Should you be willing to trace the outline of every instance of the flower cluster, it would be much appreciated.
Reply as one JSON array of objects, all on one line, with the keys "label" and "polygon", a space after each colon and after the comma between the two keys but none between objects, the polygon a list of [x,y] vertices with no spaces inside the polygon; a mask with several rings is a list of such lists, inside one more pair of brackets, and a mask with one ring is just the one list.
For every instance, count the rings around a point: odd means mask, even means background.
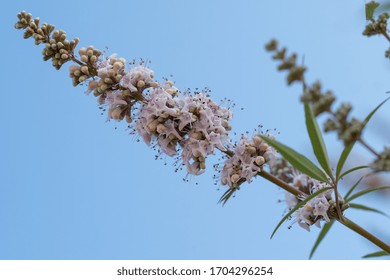
[{"label": "flower cluster", "polygon": [[[92,46],[85,48],[80,48],[79,53],[81,60],[86,65],[77,65],[75,64],[69,67],[70,76],[73,81],[73,85],[76,86],[97,74],[95,69],[99,68],[97,64],[102,53],[102,52],[96,49]],[[91,82],[89,83],[92,85],[95,83]]]},{"label": "flower cluster", "polygon": [[222,185],[227,185],[231,188],[238,188],[240,184],[246,181],[250,183],[253,177],[261,171],[265,163],[269,161],[274,155],[274,149],[266,143],[257,135],[250,139],[244,134],[241,139],[234,148],[233,155],[227,158],[224,164],[221,174],[221,181]]},{"label": "flower cluster", "polygon": [[380,154],[378,158],[371,164],[371,168],[376,172],[385,171],[390,171],[390,147],[385,147],[384,151]]},{"label": "flower cluster", "polygon": [[[332,199],[332,190],[328,190],[313,198],[295,212],[295,218],[297,223],[303,228],[310,231],[310,226],[314,224],[320,228],[320,221],[324,221],[329,222],[330,220],[328,213],[332,205],[336,204]],[[291,185],[296,188],[309,195],[329,186],[329,185],[320,182],[304,174],[296,173],[296,175],[293,179]],[[289,193],[286,193],[286,202],[289,209],[290,210],[296,206],[299,202],[301,200],[305,199],[305,197],[297,197]]]},{"label": "flower cluster", "polygon": [[149,146],[154,140],[161,151],[169,156],[174,156],[178,154],[178,148],[181,147],[181,159],[186,166],[189,173],[196,175],[202,173],[206,166],[205,161],[207,156],[214,153],[215,148],[224,151],[226,150],[224,146],[228,139],[228,132],[231,128],[228,122],[232,116],[230,111],[217,105],[205,92],[187,93],[180,97],[179,91],[171,81],[167,81],[164,85],[153,90],[150,94],[150,98],[140,108],[138,118],[136,122],[136,129],[138,133]]},{"label": "flower cluster", "polygon": [[370,23],[366,25],[364,32],[363,30],[363,35],[367,36],[368,37],[375,35],[379,35],[383,34],[387,32],[387,22],[389,18],[389,14],[385,12],[380,15],[379,15],[377,19],[375,20],[372,18]]},{"label": "flower cluster", "polygon": [[42,26],[39,26],[40,18],[33,19],[31,14],[24,11],[17,14],[18,20],[19,21],[15,24],[15,28],[20,29],[25,29],[24,38],[26,39],[32,36],[35,40],[35,44],[38,45],[42,43],[46,43],[46,45],[42,52],[43,58],[46,61],[50,59],[52,60],[52,65],[58,70],[68,61],[72,59],[74,51],[80,39],[75,38],[71,41],[67,40],[65,31],[59,30],[55,30],[53,33],[54,27],[53,25],[44,23]]},{"label": "flower cluster", "polygon": [[145,88],[150,87],[157,87],[158,85],[157,83],[153,81],[154,76],[154,72],[150,69],[144,66],[141,65],[131,68],[130,71],[122,78],[121,83],[122,86],[129,89],[132,92],[142,92]]}]

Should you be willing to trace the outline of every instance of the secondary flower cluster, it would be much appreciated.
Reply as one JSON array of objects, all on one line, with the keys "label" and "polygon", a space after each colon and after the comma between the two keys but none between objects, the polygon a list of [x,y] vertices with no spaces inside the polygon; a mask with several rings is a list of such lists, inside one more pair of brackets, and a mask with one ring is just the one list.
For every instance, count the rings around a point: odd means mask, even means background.
[{"label": "secondary flower cluster", "polygon": [[215,148],[226,152],[224,145],[228,140],[228,132],[231,128],[228,122],[232,116],[231,112],[227,109],[221,107],[211,100],[206,92],[186,93],[181,97],[179,91],[171,81],[167,81],[164,85],[151,91],[148,102],[143,103],[139,110],[136,123],[136,129],[138,133],[148,145],[155,141],[161,151],[170,156],[177,155],[179,146],[181,149],[181,159],[186,166],[188,173],[196,175],[201,174],[206,167],[205,162],[207,156],[214,153]]},{"label": "secondary flower cluster", "polygon": [[[270,168],[271,174],[292,186],[301,192],[303,195],[298,197],[286,191],[285,196],[286,203],[289,210],[293,209],[297,204],[308,196],[326,187],[331,187],[325,183],[320,182],[306,175],[301,173],[294,168],[285,160],[281,158],[273,158],[270,163]],[[330,220],[329,213],[335,211],[335,203],[332,197],[333,190],[330,189],[320,194],[309,201],[305,205],[301,207],[294,213],[295,217],[295,222],[299,224],[303,228],[309,231],[311,225],[315,224],[316,226],[320,227],[320,222],[323,221],[329,222]],[[342,204],[342,200],[340,197],[339,199]]]},{"label": "secondary flower cluster", "polygon": [[[320,228],[320,221],[324,221],[329,222],[330,220],[328,213],[330,206],[334,203],[332,199],[332,194],[333,190],[328,190],[313,198],[295,212],[295,218],[297,223],[303,228],[310,231],[310,226],[314,224]],[[296,188],[300,190],[305,190],[307,194],[311,194],[316,192],[326,187],[329,187],[329,185],[320,182],[304,174],[296,174],[291,185]],[[289,209],[290,210],[296,206],[301,200],[305,199],[305,197],[297,197],[289,193],[286,193],[286,202]]]},{"label": "secondary flower cluster", "polygon": [[246,181],[250,183],[253,177],[261,171],[264,164],[270,160],[270,158],[274,156],[275,151],[257,135],[250,139],[244,134],[241,139],[235,147],[233,151],[233,155],[227,158],[224,164],[221,174],[221,181],[222,185],[227,185],[231,188],[238,188],[240,184]]}]

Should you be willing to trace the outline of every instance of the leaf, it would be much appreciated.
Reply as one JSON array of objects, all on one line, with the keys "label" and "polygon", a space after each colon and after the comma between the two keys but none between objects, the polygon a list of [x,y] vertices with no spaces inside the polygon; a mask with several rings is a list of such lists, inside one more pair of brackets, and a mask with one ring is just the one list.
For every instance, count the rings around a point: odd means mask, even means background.
[{"label": "leaf", "polygon": [[339,176],[346,161],[355,143],[356,142],[353,142],[345,147],[338,161],[338,163],[336,169],[336,177],[337,181],[340,177]]},{"label": "leaf", "polygon": [[379,251],[377,252],[373,252],[375,253],[368,254],[362,257],[363,258],[368,258],[377,257],[390,255],[390,253],[385,251]]},{"label": "leaf", "polygon": [[373,19],[373,16],[376,9],[378,8],[380,4],[374,1],[372,1],[370,2],[365,5],[366,20],[370,20]]},{"label": "leaf", "polygon": [[263,135],[261,136],[264,140],[266,142],[270,145],[277,149],[280,154],[294,167],[303,173],[304,173],[311,177],[320,181],[328,183],[327,178],[323,171],[307,158],[301,154],[279,142]]},{"label": "leaf", "polygon": [[322,167],[329,177],[333,178],[332,170],[331,169],[326,148],[322,135],[315,117],[313,113],[312,109],[309,103],[305,103],[304,106],[305,114],[306,126],[311,142],[314,153],[318,161]]},{"label": "leaf", "polygon": [[276,227],[272,233],[271,238],[272,240],[272,238],[278,229],[286,219],[287,219],[297,210],[304,205],[309,201],[320,194],[328,190],[332,189],[331,187],[327,187],[322,189],[321,189],[314,193],[309,196],[302,201],[297,204],[294,208],[283,217]]},{"label": "leaf", "polygon": [[346,202],[349,196],[353,191],[359,184],[364,177],[363,175],[349,190],[344,197],[344,199]]},{"label": "leaf", "polygon": [[359,197],[375,191],[387,189],[390,189],[390,186],[380,186],[382,187],[378,187],[366,189],[353,195],[347,200],[346,201],[348,202],[353,200]]},{"label": "leaf", "polygon": [[363,169],[365,168],[369,168],[369,166],[359,166],[352,168],[346,171],[340,175],[339,179],[342,178],[348,174],[357,170]]},{"label": "leaf", "polygon": [[380,107],[386,102],[390,99],[390,97],[387,98],[382,102],[372,111],[370,113],[364,120],[363,123],[363,128],[364,128],[371,118]]},{"label": "leaf", "polygon": [[237,189],[236,188],[232,188],[228,187],[230,188],[223,194],[218,202],[218,203],[222,203],[222,206],[226,205],[225,204]]},{"label": "leaf", "polygon": [[314,253],[319,245],[330,229],[334,222],[334,220],[332,220],[329,222],[324,224],[324,225],[321,231],[318,236],[318,237],[310,253],[309,259],[311,259],[314,254]]},{"label": "leaf", "polygon": [[350,208],[362,210],[367,211],[373,212],[384,215],[384,216],[389,217],[387,214],[381,211],[374,208],[369,207],[361,204],[349,203]]}]

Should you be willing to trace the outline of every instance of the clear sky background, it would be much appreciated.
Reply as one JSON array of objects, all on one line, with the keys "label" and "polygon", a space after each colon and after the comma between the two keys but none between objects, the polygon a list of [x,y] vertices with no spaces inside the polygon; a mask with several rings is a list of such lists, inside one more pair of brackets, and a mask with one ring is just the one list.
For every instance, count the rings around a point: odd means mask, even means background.
[{"label": "clear sky background", "polygon": [[[252,130],[260,124],[280,132],[279,139],[313,158],[304,124],[302,104],[298,103],[300,87],[287,88],[284,74],[276,72],[276,65],[262,46],[272,38],[276,38],[290,49],[304,55],[308,83],[320,79],[326,89],[333,89],[339,101],[351,101],[355,106],[353,114],[361,119],[386,97],[385,92],[390,90],[390,65],[383,55],[389,44],[382,37],[367,39],[361,35],[365,24],[364,1],[208,1],[204,0],[190,1],[79,1],[3,1],[1,11],[1,95],[2,107],[0,111],[0,259],[306,259],[319,230],[315,228],[309,233],[295,225],[289,230],[286,222],[271,241],[270,235],[286,209],[283,191],[260,178],[249,184],[244,184],[236,196],[223,207],[216,203],[225,190],[218,191],[212,181],[213,169],[184,183],[185,172],[175,174],[170,157],[164,162],[154,160],[154,152],[141,142],[128,135],[125,124],[106,123],[106,116],[101,116],[95,98],[84,95],[85,87],[72,88],[66,65],[59,72],[41,58],[42,46],[35,47],[32,39],[23,41],[21,32],[13,28],[18,11],[25,10],[67,32],[69,38],[80,37],[80,46],[93,45],[100,49],[109,48],[108,53],[116,53],[130,61],[134,58],[150,59],[157,79],[171,75],[180,89],[209,86],[215,101],[227,97],[238,105],[234,111],[233,130],[238,133]],[[337,224],[318,248],[315,259],[356,259],[377,249],[354,233]],[[379,150],[389,141],[389,103],[373,119],[366,134],[368,141]],[[352,210],[345,212],[347,216],[389,241],[390,223],[386,218]],[[370,196],[365,202],[390,214],[389,197]],[[341,145],[333,134],[325,138],[334,159],[340,154]],[[370,154],[356,148],[355,165],[363,157],[370,160]]]}]

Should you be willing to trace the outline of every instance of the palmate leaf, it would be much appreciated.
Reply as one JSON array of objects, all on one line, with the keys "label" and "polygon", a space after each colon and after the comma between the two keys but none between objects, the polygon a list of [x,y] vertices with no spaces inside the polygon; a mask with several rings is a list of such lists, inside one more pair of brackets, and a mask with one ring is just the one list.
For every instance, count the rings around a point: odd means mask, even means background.
[{"label": "palmate leaf", "polygon": [[329,177],[333,178],[333,176],[326,148],[322,135],[315,117],[311,107],[309,103],[305,103],[304,106],[306,126],[310,139],[312,145],[313,151],[318,161],[322,167]]},{"label": "palmate leaf", "polygon": [[357,209],[361,210],[368,211],[380,214],[385,216],[389,218],[390,218],[387,214],[381,211],[374,208],[369,207],[361,204],[351,203],[349,203],[350,208]]},{"label": "palmate leaf", "polygon": [[378,257],[390,255],[390,253],[385,251],[379,251],[377,252],[371,253],[363,256],[362,258],[367,258]]},{"label": "palmate leaf", "polygon": [[302,201],[297,204],[294,208],[285,215],[277,225],[271,235],[271,239],[279,228],[283,223],[286,220],[297,210],[301,207],[305,205],[306,203],[320,194],[328,190],[332,189],[331,187],[327,187],[322,189],[321,189],[307,197]]},{"label": "palmate leaf", "polygon": [[332,220],[329,222],[324,224],[322,229],[310,253],[309,259],[311,259],[315,252],[317,248],[326,235],[329,231],[334,222],[334,220]]},{"label": "palmate leaf", "polygon": [[344,197],[344,200],[347,201],[348,201],[348,198],[349,196],[359,184],[362,180],[364,177],[363,175],[348,191]]},{"label": "palmate leaf", "polygon": [[338,161],[336,169],[336,180],[337,180],[341,177],[339,176],[346,161],[351,151],[354,146],[355,142],[353,142],[345,147]]},{"label": "palmate leaf", "polygon": [[311,177],[320,181],[328,183],[327,178],[323,171],[307,158],[303,155],[299,153],[287,146],[277,141],[266,136],[262,135],[261,137],[270,145],[274,147],[291,165],[303,173]]},{"label": "palmate leaf", "polygon": [[378,187],[366,189],[355,194],[348,198],[346,201],[349,202],[359,197],[370,193],[375,191],[387,189],[390,189],[390,186],[380,186],[382,187]]}]

